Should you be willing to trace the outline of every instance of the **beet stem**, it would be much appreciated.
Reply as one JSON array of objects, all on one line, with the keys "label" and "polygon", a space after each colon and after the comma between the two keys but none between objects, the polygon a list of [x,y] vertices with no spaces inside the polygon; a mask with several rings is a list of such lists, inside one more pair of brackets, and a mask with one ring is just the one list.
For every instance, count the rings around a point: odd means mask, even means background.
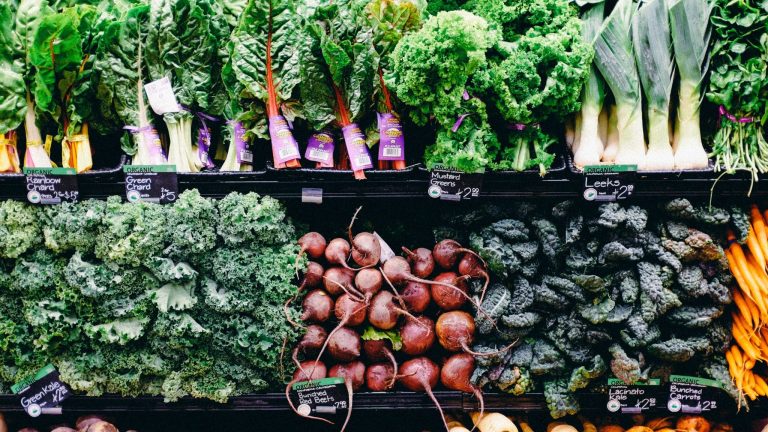
[{"label": "beet stem", "polygon": [[484,276],[485,280],[481,293],[479,302],[481,305],[483,301],[490,281],[490,277],[488,273],[484,271],[482,271],[482,276]]},{"label": "beet stem", "polygon": [[426,379],[422,378],[420,381],[426,392],[436,406],[438,410],[445,428],[448,432],[450,431],[442,408],[434,394]]},{"label": "beet stem", "polygon": [[291,297],[293,298],[288,299],[285,303],[283,307],[283,309],[286,319],[293,327],[298,328],[305,328],[305,327],[295,322],[290,316],[290,312],[289,305],[298,297],[296,296]]},{"label": "beet stem", "polygon": [[319,362],[332,337],[338,330],[342,328],[348,323],[350,318],[360,311],[367,307],[367,305],[363,305],[362,307],[357,309],[353,312],[344,316],[337,326],[328,335],[318,355],[315,363],[311,372],[313,374],[318,362]]},{"label": "beet stem", "polygon": [[411,258],[413,259],[417,259],[418,257],[414,252],[404,246],[400,248],[403,250],[402,251]]},{"label": "beet stem", "polygon": [[340,432],[344,432],[348,424],[351,417],[353,405],[353,394],[354,390],[353,389],[351,380],[347,377],[345,377],[345,383],[348,393],[348,410],[347,415],[345,421],[342,426]]},{"label": "beet stem", "polygon": [[364,294],[359,291],[353,287],[348,288],[334,280],[328,278],[323,276],[324,279],[334,284],[343,290],[347,294],[355,300],[359,302],[364,302]]},{"label": "beet stem", "polygon": [[388,386],[388,389],[392,389],[395,386],[398,373],[398,365],[396,359],[393,354],[389,349],[386,349],[385,353],[392,363],[393,367],[393,373],[392,378]]},{"label": "beet stem", "polygon": [[285,391],[285,396],[287,400],[289,405],[296,415],[309,419],[322,421],[332,425],[336,424],[335,423],[327,419],[321,417],[313,416],[307,415],[309,416],[303,416],[299,414],[292,401],[290,397],[290,390],[293,385],[299,381],[295,380],[291,380],[287,385]]},{"label": "beet stem", "polygon": [[[281,346],[281,349],[279,358],[280,372],[280,376],[285,376],[284,362],[284,358],[285,350],[287,346],[287,336],[283,336],[283,342]],[[294,350],[298,350],[298,346],[297,348]]]},{"label": "beet stem", "polygon": [[388,278],[385,273],[382,269],[379,269],[384,279],[392,290],[400,305],[402,309],[407,310],[407,307],[404,301],[397,290]]},{"label": "beet stem", "polygon": [[[291,357],[295,365],[298,369],[305,377],[309,378],[312,376],[308,374],[307,374],[298,358],[298,353],[299,349],[297,346],[292,353]],[[315,365],[316,367],[316,362]]]},{"label": "beet stem", "polygon": [[353,215],[353,216],[348,227],[348,234],[350,245],[353,249],[354,248],[353,239],[352,229],[355,221],[358,215],[362,208],[362,206],[361,206],[357,208],[357,209]]},{"label": "beet stem", "polygon": [[485,269],[487,269],[487,264],[483,258],[473,250],[462,247],[457,250],[460,252],[468,253],[474,256],[479,259]]},{"label": "beet stem", "polygon": [[299,276],[299,261],[306,251],[306,247],[302,246],[295,259],[294,264],[294,268],[297,279]]},{"label": "beet stem", "polygon": [[[484,415],[484,411],[485,407],[484,404],[484,400],[482,392],[479,388],[473,386],[473,393],[478,400],[479,401],[480,409],[480,413],[479,418],[482,419]],[[476,423],[473,427],[470,431],[470,432],[474,432],[477,427]]]},{"label": "beet stem", "polygon": [[499,350],[493,352],[481,353],[474,351],[467,346],[466,340],[462,339],[461,344],[464,351],[476,357],[488,357],[497,355],[502,354],[508,351],[512,348],[517,345],[518,341],[516,341],[505,347]]},{"label": "beet stem", "polygon": [[410,318],[416,322],[419,326],[428,330],[431,330],[428,325],[424,324],[422,321],[418,320],[416,316],[412,315],[411,313],[406,310],[399,308],[394,308],[395,311],[399,314],[404,315]]}]

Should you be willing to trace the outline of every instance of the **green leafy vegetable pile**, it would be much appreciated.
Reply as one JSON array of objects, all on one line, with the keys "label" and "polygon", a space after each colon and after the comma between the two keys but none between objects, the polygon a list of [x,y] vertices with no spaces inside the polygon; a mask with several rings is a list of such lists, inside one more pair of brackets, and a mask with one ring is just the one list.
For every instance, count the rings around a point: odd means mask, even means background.
[{"label": "green leafy vegetable pile", "polygon": [[[217,201],[201,197],[196,190],[183,192],[174,205],[124,204],[118,197],[40,209],[12,201],[0,202],[0,380],[2,390],[45,365],[52,362],[72,389],[89,394],[163,395],[168,402],[189,395],[225,402],[229,396],[268,389],[284,382],[280,349],[295,342],[299,334],[287,323],[282,306],[294,293],[294,262],[298,253],[293,226],[279,203],[270,197],[235,193]],[[289,308],[295,321],[299,312]]]},{"label": "green leafy vegetable pile", "polygon": [[722,246],[727,229],[733,229],[741,240],[746,240],[745,213],[739,208],[725,209],[695,206],[686,199],[675,199],[652,209],[611,203],[587,209],[570,200],[551,207],[522,204],[506,209],[493,207],[453,220],[460,226],[472,225],[480,227],[469,236],[469,247],[485,258],[494,279],[481,306],[487,314],[476,314],[479,337],[475,350],[489,353],[518,340],[517,347],[504,354],[478,357],[473,382],[477,385],[518,395],[536,389],[543,390],[554,418],[574,413],[580,409],[573,393],[584,388],[595,390],[609,373],[629,383],[654,377],[667,377],[670,372],[716,374],[726,371],[722,354],[732,338],[724,310],[731,301],[729,286],[731,278]]}]

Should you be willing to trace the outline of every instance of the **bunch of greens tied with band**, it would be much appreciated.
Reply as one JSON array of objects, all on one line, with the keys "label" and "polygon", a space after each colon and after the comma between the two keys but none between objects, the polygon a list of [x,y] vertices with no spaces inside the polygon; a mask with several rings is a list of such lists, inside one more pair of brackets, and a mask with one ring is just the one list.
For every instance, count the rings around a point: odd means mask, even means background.
[{"label": "bunch of greens tied with band", "polygon": [[552,206],[521,204],[508,208],[493,206],[450,218],[446,227],[435,233],[436,237],[460,235],[468,226],[475,227],[465,242],[485,259],[494,279],[480,307],[486,312],[475,314],[479,338],[473,350],[491,353],[517,340],[517,346],[505,353],[480,357],[471,382],[480,387],[519,395],[527,392],[544,391],[551,414],[557,418],[579,411],[577,391],[600,391],[611,375],[629,384],[654,378],[667,379],[670,373],[711,377],[722,382],[735,400],[739,396],[729,377],[723,354],[731,339],[731,327],[726,309],[732,300],[730,292],[731,277],[723,248],[728,230],[734,230],[738,241],[746,241],[750,226],[746,213],[740,208],[725,209],[694,205],[686,199],[678,199],[650,208],[609,203],[588,210],[571,201]]},{"label": "bunch of greens tied with band", "polygon": [[10,386],[50,363],[59,369],[63,381],[76,391],[92,395],[110,393],[128,396],[161,395],[169,402],[188,395],[224,402],[231,396],[278,387],[284,380],[281,358],[282,346],[294,344],[301,334],[287,323],[285,313],[298,320],[298,309],[282,306],[295,294],[294,275],[298,249],[293,226],[280,203],[269,197],[233,193],[220,200],[209,200],[193,190],[182,193],[173,205],[122,203],[120,197],[40,208],[13,201],[0,201],[0,390],[7,392]]}]

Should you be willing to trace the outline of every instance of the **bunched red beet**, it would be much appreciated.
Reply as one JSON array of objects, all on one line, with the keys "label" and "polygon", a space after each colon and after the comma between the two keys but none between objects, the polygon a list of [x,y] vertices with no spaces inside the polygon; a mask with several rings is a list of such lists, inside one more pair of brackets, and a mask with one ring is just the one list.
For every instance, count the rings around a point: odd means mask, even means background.
[{"label": "bunched red beet", "polygon": [[417,392],[425,391],[433,401],[438,409],[447,431],[448,428],[443,411],[432,390],[438,383],[440,375],[440,369],[434,362],[425,357],[417,357],[403,363],[400,369],[402,374],[399,377],[399,381],[406,389]]},{"label": "bunched red beet", "polygon": [[411,281],[407,283],[405,287],[402,291],[401,296],[405,304],[408,311],[412,313],[423,313],[429,306],[432,300],[431,291],[429,286],[423,283]]},{"label": "bunched red beet", "polygon": [[387,291],[381,291],[376,295],[374,296],[371,302],[368,313],[368,321],[375,327],[382,330],[389,330],[393,328],[397,325],[400,314],[399,310],[394,303],[394,295]]},{"label": "bunched red beet", "polygon": [[351,249],[350,245],[344,238],[334,238],[327,246],[324,254],[327,262],[333,265],[337,265],[351,269],[346,261]]},{"label": "bunched red beet", "polygon": [[354,283],[358,291],[363,294],[367,302],[382,289],[383,279],[381,272],[377,269],[371,268],[366,268],[358,271],[354,279]]},{"label": "bunched red beet", "polygon": [[465,253],[459,261],[458,269],[458,273],[463,276],[468,276],[474,278],[484,278],[485,280],[480,297],[480,303],[482,303],[488,286],[490,281],[490,277],[486,270],[486,265],[477,255],[473,254]]},{"label": "bunched red beet", "polygon": [[364,385],[366,368],[362,361],[354,361],[347,363],[340,363],[332,366],[328,374],[329,377],[339,377],[350,380],[353,390],[357,391]]},{"label": "bunched red beet", "polygon": [[356,264],[364,268],[369,267],[373,267],[379,263],[381,256],[381,245],[378,237],[368,232],[362,232],[353,237],[352,229],[358,214],[363,207],[359,207],[354,214],[348,227],[348,236],[351,247],[351,257]]},{"label": "bunched red beet", "polygon": [[337,297],[346,292],[354,292],[354,284],[353,284],[355,273],[348,269],[340,267],[334,267],[327,269],[324,275],[324,286],[327,292],[334,297]]},{"label": "bunched red beet", "polygon": [[328,321],[330,319],[334,306],[334,301],[326,292],[320,289],[316,289],[308,293],[304,299],[302,305],[303,313],[302,311],[301,319],[306,322],[317,323],[322,323]]},{"label": "bunched red beet", "polygon": [[441,314],[437,321],[436,329],[438,340],[441,346],[450,352],[469,351],[469,347],[474,342],[475,330],[475,321],[469,313],[462,311],[452,311]]},{"label": "bunched red beet", "polygon": [[355,330],[345,327],[339,327],[333,330],[328,338],[328,349],[331,356],[336,360],[340,362],[349,362],[359,358],[361,351],[361,340],[359,335]]},{"label": "bunched red beet", "polygon": [[448,389],[473,394],[478,399],[480,406],[480,417],[482,418],[484,410],[484,399],[480,389],[471,384],[470,380],[475,368],[475,359],[470,353],[459,353],[451,356],[446,360],[441,369],[440,376],[441,383]]},{"label": "bunched red beet", "polygon": [[402,251],[406,254],[406,258],[411,267],[411,273],[418,278],[427,278],[434,272],[435,266],[435,262],[431,250],[424,248],[418,248],[412,251],[402,246]]},{"label": "bunched red beet", "polygon": [[343,294],[336,300],[335,307],[335,315],[337,319],[341,321],[346,319],[345,325],[355,327],[362,324],[366,318],[366,304],[359,301],[348,294]]},{"label": "bunched red beet", "polygon": [[319,259],[323,257],[325,253],[327,245],[326,240],[322,235],[316,232],[308,232],[297,241],[301,248],[300,255],[306,253],[313,259]]},{"label": "bunched red beet", "polygon": [[[373,362],[390,362],[393,373],[393,377],[397,375],[398,371],[398,365],[392,350],[392,343],[388,340],[367,340],[363,342],[363,350],[367,359]],[[390,386],[394,386],[394,382],[390,382]]]},{"label": "bunched red beet", "polygon": [[369,390],[376,392],[384,392],[392,389],[394,385],[396,374],[392,365],[387,363],[376,363],[369,365],[366,371],[366,385]]},{"label": "bunched red beet", "polygon": [[434,259],[438,266],[445,270],[453,270],[464,252],[478,256],[474,251],[464,248],[457,242],[451,239],[444,239],[435,245],[432,252]]},{"label": "bunched red beet", "polygon": [[326,340],[328,335],[327,331],[321,326],[314,324],[306,327],[306,332],[300,341],[297,346],[300,352],[307,355],[316,355],[322,347]]},{"label": "bunched red beet", "polygon": [[323,283],[323,277],[325,270],[322,265],[313,261],[309,261],[304,275],[303,284],[305,288],[314,288],[321,287]]},{"label": "bunched red beet", "polygon": [[434,281],[442,283],[431,286],[431,296],[440,309],[448,311],[460,309],[467,302],[468,296],[468,286],[466,278],[458,276],[455,272],[444,272],[435,277]]},{"label": "bunched red beet", "polygon": [[416,318],[406,318],[405,322],[400,330],[400,334],[403,345],[401,351],[406,354],[412,356],[422,355],[428,351],[434,344],[436,338],[435,331],[435,325],[432,320],[424,316]]},{"label": "bunched red beet", "polygon": [[321,379],[327,377],[327,368],[323,362],[311,360],[313,361],[304,361],[300,363],[300,367],[294,372],[293,379],[294,382],[307,381]]}]

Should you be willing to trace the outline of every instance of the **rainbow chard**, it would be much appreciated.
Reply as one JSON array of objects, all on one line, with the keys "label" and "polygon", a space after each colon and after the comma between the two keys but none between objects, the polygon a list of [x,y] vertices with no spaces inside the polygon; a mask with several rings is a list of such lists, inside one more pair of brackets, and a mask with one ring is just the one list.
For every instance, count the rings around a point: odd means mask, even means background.
[{"label": "rainbow chard", "polygon": [[26,91],[23,73],[23,62],[20,54],[16,49],[16,39],[13,32],[14,26],[14,11],[9,4],[0,4],[0,173],[20,172],[20,165],[16,145],[16,129],[22,124],[27,107],[25,95]]},{"label": "rainbow chard", "polygon": [[384,82],[384,73],[390,69],[389,56],[399,41],[404,35],[421,27],[423,10],[426,4],[408,0],[373,0],[366,5],[364,13],[373,32],[373,42],[379,62],[378,67],[378,80],[375,80],[375,98],[377,102],[378,118],[379,168],[386,168],[405,169],[405,144],[399,117],[395,112],[393,104],[394,97]]},{"label": "rainbow chard", "polygon": [[52,163],[49,155],[43,145],[43,141],[37,120],[35,99],[33,94],[34,68],[32,61],[32,50],[35,34],[43,18],[53,12],[45,0],[21,0],[16,11],[15,27],[16,47],[17,55],[21,58],[20,69],[25,81],[25,87],[23,91],[25,99],[26,107],[24,114],[24,119],[26,142],[26,151],[24,159],[24,167],[51,167]]},{"label": "rainbow chard", "polygon": [[223,19],[211,0],[152,0],[150,4],[149,23],[149,30],[146,41],[145,59],[150,79],[154,81],[169,78],[179,105],[178,111],[162,114],[169,134],[168,163],[176,166],[177,172],[199,172],[204,165],[197,150],[197,146],[192,144],[192,128],[194,113],[208,110],[213,83],[212,65],[216,63],[220,40],[218,20]]},{"label": "rainbow chard", "polygon": [[335,104],[336,118],[342,130],[348,158],[343,158],[339,167],[344,169],[348,168],[348,161],[357,179],[365,179],[364,170],[373,167],[364,134],[358,125],[369,108],[373,92],[373,84],[376,73],[376,53],[373,47],[371,31],[360,25],[352,11],[354,10],[351,0],[346,0],[317,8],[308,20],[307,30],[313,40],[312,46],[318,48],[312,52],[317,75],[314,80],[325,83],[314,92],[302,92],[302,98],[305,106],[318,103],[330,93]]},{"label": "rainbow chard", "polygon": [[274,167],[279,168],[298,168],[300,157],[298,145],[280,108],[281,104],[290,101],[300,80],[299,55],[299,47],[298,43],[301,39],[300,18],[294,9],[294,2],[289,0],[250,0],[244,11],[239,24],[233,33],[232,68],[237,79],[244,86],[244,96],[264,102],[269,125],[267,135],[265,130],[258,130],[258,136],[271,139]]}]

